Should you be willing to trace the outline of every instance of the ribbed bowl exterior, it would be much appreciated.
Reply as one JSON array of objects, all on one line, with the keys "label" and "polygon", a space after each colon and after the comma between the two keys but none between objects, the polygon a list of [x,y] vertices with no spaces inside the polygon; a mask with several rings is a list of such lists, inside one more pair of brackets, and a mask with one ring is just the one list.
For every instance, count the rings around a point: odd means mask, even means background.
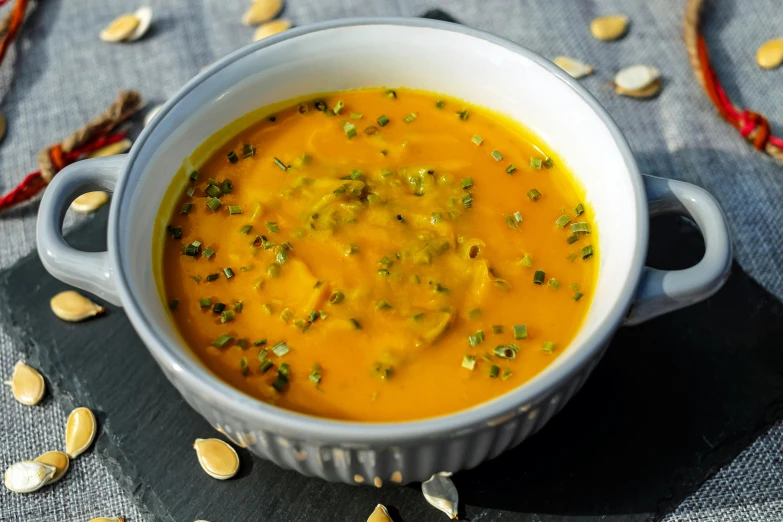
[{"label": "ribbed bowl exterior", "polygon": [[324,443],[317,440],[305,440],[268,431],[262,426],[249,424],[244,420],[212,406],[207,397],[201,397],[198,391],[188,389],[175,373],[167,373],[168,378],[191,406],[234,443],[284,468],[291,469],[308,476],[316,476],[329,481],[379,486],[428,480],[433,474],[444,471],[453,472],[474,467],[519,444],[546,424],[573,396],[581,387],[605,351],[605,346],[570,378],[533,403],[524,404],[492,421],[444,436],[425,438],[401,445],[379,444]]}]

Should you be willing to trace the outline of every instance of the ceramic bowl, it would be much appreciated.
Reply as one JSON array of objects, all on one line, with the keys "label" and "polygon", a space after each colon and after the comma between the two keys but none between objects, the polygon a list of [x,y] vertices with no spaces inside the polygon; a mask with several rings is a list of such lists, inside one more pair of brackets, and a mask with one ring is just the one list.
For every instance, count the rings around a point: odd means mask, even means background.
[{"label": "ceramic bowl", "polygon": [[[622,134],[607,113],[582,86],[549,61],[510,41],[460,25],[417,19],[351,19],[293,29],[238,50],[197,75],[163,106],[126,155],[80,161],[59,172],[45,192],[38,217],[38,246],[42,262],[54,276],[124,308],[136,331],[164,372],[186,401],[215,427],[260,456],[287,468],[333,481],[380,485],[425,480],[435,473],[470,468],[518,444],[540,428],[577,392],[601,357],[615,330],[624,324],[639,322],[708,297],[722,285],[731,267],[731,248],[725,219],[715,200],[702,189],[682,182],[642,176]],[[162,198],[183,160],[216,131],[256,108],[305,94],[372,86],[400,86],[446,93],[509,115],[532,129],[567,162],[585,189],[599,228],[599,279],[586,321],[571,345],[544,371],[525,384],[493,400],[457,413],[413,422],[381,423],[345,422],[309,416],[277,408],[246,395],[218,379],[196,359],[176,331],[153,276],[151,253],[154,224]],[[688,215],[697,223],[705,239],[706,253],[698,265],[681,271],[661,271],[643,266],[648,246],[648,219],[659,212]],[[79,252],[66,244],[61,231],[64,215],[74,197],[91,190],[113,191],[108,228],[108,252]]]}]

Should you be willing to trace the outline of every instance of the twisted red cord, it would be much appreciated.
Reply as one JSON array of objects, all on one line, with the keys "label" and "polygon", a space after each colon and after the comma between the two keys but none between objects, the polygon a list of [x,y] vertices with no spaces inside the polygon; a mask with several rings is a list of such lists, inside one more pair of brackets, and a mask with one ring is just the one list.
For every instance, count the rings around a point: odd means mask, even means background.
[{"label": "twisted red cord", "polygon": [[[45,188],[47,183],[43,178],[40,170],[31,173],[26,176],[23,181],[8,193],[0,198],[0,212],[9,208],[32,198]],[[121,132],[116,134],[99,138],[79,149],[65,154],[60,153],[61,157],[59,162],[64,166],[74,162],[84,155],[108,145],[125,139],[127,132]]]}]

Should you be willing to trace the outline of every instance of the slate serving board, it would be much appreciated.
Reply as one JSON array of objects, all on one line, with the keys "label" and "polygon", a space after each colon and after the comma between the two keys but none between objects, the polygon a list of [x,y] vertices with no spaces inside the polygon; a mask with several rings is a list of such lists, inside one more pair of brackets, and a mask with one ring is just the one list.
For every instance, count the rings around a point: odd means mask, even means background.
[{"label": "slate serving board", "polygon": [[[783,306],[736,267],[726,287],[709,301],[632,328],[621,328],[604,358],[582,390],[541,432],[501,457],[453,477],[461,496],[461,519],[485,521],[643,521],[659,519],[724,464],[730,461],[766,427],[783,416],[783,351],[779,350],[783,331]],[[119,308],[108,306],[107,315],[79,324],[62,323],[49,310],[48,299],[67,286],[47,275],[35,253],[0,274],[0,320],[27,358],[46,375],[54,397],[67,410],[78,405],[88,406],[97,413],[101,426],[94,450],[140,507],[162,521],[352,521],[363,522],[378,502],[391,506],[398,522],[439,522],[446,518],[425,502],[417,486],[378,489],[329,483],[285,471],[240,449],[242,468],[238,478],[221,483],[201,472],[191,446],[195,438],[219,435],[184,402],[163,376]],[[686,220],[665,218],[653,221],[651,263],[661,268],[684,268],[700,257],[704,247],[696,229]],[[72,246],[86,250],[105,249],[105,209],[67,237]]]}]

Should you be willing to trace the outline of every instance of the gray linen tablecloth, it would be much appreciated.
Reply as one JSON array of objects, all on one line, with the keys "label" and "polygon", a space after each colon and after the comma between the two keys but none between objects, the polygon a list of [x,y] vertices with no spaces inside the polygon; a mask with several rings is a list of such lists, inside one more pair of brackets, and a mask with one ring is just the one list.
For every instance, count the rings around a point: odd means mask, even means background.
[{"label": "gray linen tablecloth", "polygon": [[[715,112],[691,77],[681,35],[683,0],[507,0],[455,1],[393,0],[289,0],[284,14],[299,25],[336,18],[360,16],[416,16],[436,6],[446,10],[463,23],[507,37],[549,57],[564,54],[582,59],[597,68],[597,73],[583,82],[622,127],[644,171],[700,184],[718,197],[731,223],[737,257],[744,270],[779,298],[783,296],[783,238],[777,229],[783,210],[783,167],[742,143],[734,130],[716,117]],[[251,41],[252,31],[239,23],[248,0],[149,0],[155,11],[154,26],[145,38],[128,46],[100,43],[97,33],[117,15],[138,7],[122,0],[40,0],[34,3],[21,37],[0,69],[1,108],[8,121],[8,133],[0,148],[0,190],[5,192],[36,166],[35,157],[41,146],[58,141],[105,108],[121,88],[139,89],[151,104],[161,103],[204,66]],[[783,130],[783,69],[761,72],[753,62],[754,51],[764,40],[783,35],[783,11],[780,0],[711,0],[706,31],[716,66],[730,95],[742,105],[765,113],[779,133]],[[783,519],[783,425],[777,424],[688,499],[666,520],[697,521],[770,521]],[[0,487],[0,521],[86,521],[98,515],[124,515],[130,521],[144,520],[95,454],[78,459],[63,482],[28,496],[14,495]],[[7,390],[0,393],[0,465],[4,469],[11,463],[61,446],[66,415],[50,398],[35,409],[17,404]],[[655,65],[663,71],[665,88],[659,98],[645,103],[614,95],[607,83],[619,67],[639,63]],[[0,266],[7,267],[35,247],[35,204],[0,215]],[[590,38],[587,27],[594,15],[624,13],[632,16],[631,34],[617,43],[601,43]],[[18,353],[5,334],[0,330],[0,374],[9,376]]]}]

